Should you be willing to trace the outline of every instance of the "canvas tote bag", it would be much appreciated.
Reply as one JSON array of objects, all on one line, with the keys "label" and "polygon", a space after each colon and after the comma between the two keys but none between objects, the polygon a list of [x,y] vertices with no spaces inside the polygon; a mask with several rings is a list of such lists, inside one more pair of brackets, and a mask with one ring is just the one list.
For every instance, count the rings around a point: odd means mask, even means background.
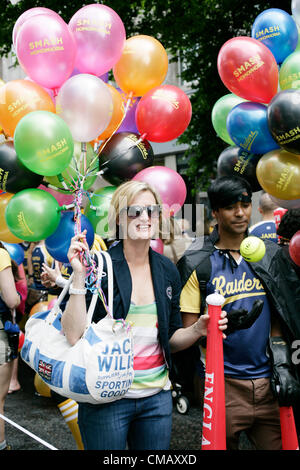
[{"label": "canvas tote bag", "polygon": [[36,371],[49,388],[64,397],[71,398],[78,402],[82,402],[95,404],[111,402],[122,398],[131,386],[134,377],[133,362],[133,341],[130,326],[123,320],[114,320],[113,315],[113,272],[111,259],[107,251],[96,252],[98,259],[98,275],[102,277],[103,265],[103,257],[106,258],[108,282],[108,312],[105,318],[96,323],[92,322],[92,317],[98,297],[98,292],[93,293],[92,300],[87,315],[87,325],[84,333],[75,345],[71,346],[62,331],[61,322],[62,313],[60,307],[62,301],[68,291],[73,275],[69,279],[53,308],[49,311],[36,313],[29,318],[25,326],[25,340],[21,352],[21,357],[30,367]]}]

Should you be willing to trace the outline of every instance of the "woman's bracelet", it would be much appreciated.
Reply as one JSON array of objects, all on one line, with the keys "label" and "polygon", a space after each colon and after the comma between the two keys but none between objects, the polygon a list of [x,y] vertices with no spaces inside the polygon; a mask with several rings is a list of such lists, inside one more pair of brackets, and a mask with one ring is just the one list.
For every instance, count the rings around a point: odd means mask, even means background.
[{"label": "woman's bracelet", "polygon": [[86,288],[81,289],[73,288],[73,284],[71,283],[69,290],[69,294],[72,295],[70,294],[81,295],[85,295],[87,290]]}]

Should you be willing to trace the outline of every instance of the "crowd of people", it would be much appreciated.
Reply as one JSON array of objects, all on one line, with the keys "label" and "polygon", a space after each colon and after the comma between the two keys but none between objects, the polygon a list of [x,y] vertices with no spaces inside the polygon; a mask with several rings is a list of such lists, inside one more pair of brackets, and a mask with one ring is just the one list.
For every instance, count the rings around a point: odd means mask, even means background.
[{"label": "crowd of people", "polygon": [[[276,230],[273,213],[276,206],[265,192],[258,203],[262,221],[251,227],[252,205],[252,190],[247,181],[238,177],[222,177],[215,180],[207,191],[212,217],[210,225],[205,221],[204,235],[192,237],[186,221],[173,217],[170,222],[170,236],[164,239],[164,254],[151,250],[151,240],[160,237],[162,224],[161,200],[156,190],[148,184],[136,181],[129,181],[119,186],[113,195],[108,220],[109,225],[114,233],[114,241],[108,251],[112,261],[115,284],[113,301],[115,318],[131,321],[134,343],[134,381],[123,399],[99,405],[79,403],[78,422],[84,450],[165,450],[169,449],[172,424],[172,379],[177,373],[179,381],[192,383],[192,394],[197,404],[203,395],[203,379],[205,371],[205,340],[209,320],[205,300],[208,294],[218,291],[225,299],[219,323],[223,336],[226,412],[226,431],[227,449],[238,449],[241,432],[245,432],[256,450],[280,450],[282,445],[279,412],[279,406],[293,406],[298,434],[300,430],[298,403],[300,399],[299,367],[291,361],[291,349],[294,340],[300,339],[300,319],[299,315],[300,287],[299,267],[289,257],[288,244],[294,233],[300,230],[300,209],[289,209]],[[70,345],[76,344],[85,330],[86,314],[91,298],[86,282],[86,268],[82,254],[89,251],[84,231],[71,238],[68,254],[69,263],[63,265],[50,257],[43,241],[24,245],[26,256],[24,264],[26,276],[11,258],[4,246],[0,246],[0,413],[3,413],[6,394],[20,390],[17,374],[18,348],[17,334],[9,332],[6,326],[24,325],[33,306],[42,301],[54,299],[64,286],[68,277],[73,273],[72,287],[63,305],[62,329]],[[241,243],[250,233],[265,240],[266,252],[262,261],[251,263],[244,260],[239,251]],[[92,320],[97,323],[108,313],[99,297]],[[9,448],[5,438],[4,422],[0,418],[0,450]],[[107,299],[108,276],[103,276],[101,287]]]}]

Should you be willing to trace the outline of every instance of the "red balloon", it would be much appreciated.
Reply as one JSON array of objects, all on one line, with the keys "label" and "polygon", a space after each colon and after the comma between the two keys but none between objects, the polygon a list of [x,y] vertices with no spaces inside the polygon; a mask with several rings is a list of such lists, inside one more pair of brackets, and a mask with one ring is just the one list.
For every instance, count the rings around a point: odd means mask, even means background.
[{"label": "red balloon", "polygon": [[139,132],[143,137],[153,142],[165,142],[175,139],[185,131],[191,119],[192,113],[192,109],[190,101],[187,95],[178,87],[171,85],[162,85],[152,89],[143,96],[138,104],[136,111],[136,124]]},{"label": "red balloon", "polygon": [[146,182],[156,189],[160,195],[163,205],[163,214],[167,217],[178,212],[184,203],[186,197],[187,191],[185,183],[183,179],[179,173],[172,169],[162,166],[152,166],[142,170],[131,179]]},{"label": "red balloon", "polygon": [[291,239],[289,245],[289,253],[291,258],[297,266],[300,266],[300,230],[296,232]]},{"label": "red balloon", "polygon": [[236,95],[251,101],[265,103],[269,103],[278,90],[278,67],[275,58],[269,48],[259,41],[253,38],[242,36],[230,39],[222,46],[219,52],[217,62],[218,71],[221,79],[226,87]]},{"label": "red balloon", "polygon": [[150,241],[150,245],[153,250],[161,254],[163,254],[164,249],[164,245],[161,239],[155,239]]}]

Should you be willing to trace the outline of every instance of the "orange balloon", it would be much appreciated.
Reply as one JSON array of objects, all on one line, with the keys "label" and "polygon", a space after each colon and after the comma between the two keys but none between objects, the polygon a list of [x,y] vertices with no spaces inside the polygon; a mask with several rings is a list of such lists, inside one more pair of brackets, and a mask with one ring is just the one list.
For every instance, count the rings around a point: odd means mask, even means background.
[{"label": "orange balloon", "polygon": [[5,216],[5,212],[7,205],[10,200],[14,195],[15,194],[7,193],[1,193],[0,196],[0,240],[7,243],[19,243],[23,241],[23,240],[17,237],[13,234],[10,231],[6,223]]},{"label": "orange balloon", "polygon": [[269,152],[261,157],[258,162],[256,169],[257,178],[262,188],[273,197],[285,200],[300,199],[300,155],[294,154],[281,149],[277,149]]},{"label": "orange balloon", "polygon": [[122,96],[114,87],[109,84],[107,84],[112,97],[113,103],[112,117],[108,126],[97,138],[96,141],[104,140],[108,138],[117,130],[121,123],[124,116],[125,110],[123,101]]},{"label": "orange balloon", "polygon": [[55,113],[55,106],[49,94],[39,85],[28,80],[13,80],[0,87],[0,124],[6,135],[13,137],[16,126],[22,117],[31,112],[41,110]]},{"label": "orange balloon", "polygon": [[41,312],[43,312],[49,310],[48,303],[48,301],[43,301],[36,303],[31,309],[28,316],[30,317],[31,316],[36,313]]},{"label": "orange balloon", "polygon": [[142,96],[151,89],[162,84],[166,76],[168,69],[168,57],[165,49],[160,42],[151,36],[143,35],[136,35],[126,40],[122,55],[113,68],[114,77],[118,85],[125,93],[132,94],[132,96]]}]

